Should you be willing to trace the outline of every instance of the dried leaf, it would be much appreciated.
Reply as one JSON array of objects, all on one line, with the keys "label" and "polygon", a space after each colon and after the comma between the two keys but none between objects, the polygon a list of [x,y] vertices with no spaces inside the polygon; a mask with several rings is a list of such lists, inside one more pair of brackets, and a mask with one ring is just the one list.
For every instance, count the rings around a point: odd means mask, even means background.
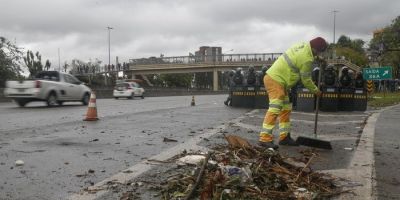
[{"label": "dried leaf", "polygon": [[224,135],[225,138],[228,142],[231,148],[245,148],[249,149],[252,148],[252,145],[246,140],[238,136],[234,135]]}]

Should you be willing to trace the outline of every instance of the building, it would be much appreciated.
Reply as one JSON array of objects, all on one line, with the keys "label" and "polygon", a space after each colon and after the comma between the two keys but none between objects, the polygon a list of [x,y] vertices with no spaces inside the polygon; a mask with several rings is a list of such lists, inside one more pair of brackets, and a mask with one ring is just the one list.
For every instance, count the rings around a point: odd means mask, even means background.
[{"label": "building", "polygon": [[196,61],[203,62],[215,62],[222,61],[222,47],[215,47],[205,46],[201,46],[198,51],[195,51],[195,53]]}]

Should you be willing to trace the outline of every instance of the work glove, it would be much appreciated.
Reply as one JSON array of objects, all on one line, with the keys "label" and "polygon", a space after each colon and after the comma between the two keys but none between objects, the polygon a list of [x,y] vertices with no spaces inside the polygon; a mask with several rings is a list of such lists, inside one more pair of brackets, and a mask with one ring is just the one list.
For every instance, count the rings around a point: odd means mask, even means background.
[{"label": "work glove", "polygon": [[319,90],[315,93],[316,97],[321,97],[322,96],[322,92]]},{"label": "work glove", "polygon": [[315,61],[318,65],[319,66],[323,69],[325,69],[327,65],[327,63],[326,59],[323,58],[325,57],[320,56],[316,56],[315,59]]}]

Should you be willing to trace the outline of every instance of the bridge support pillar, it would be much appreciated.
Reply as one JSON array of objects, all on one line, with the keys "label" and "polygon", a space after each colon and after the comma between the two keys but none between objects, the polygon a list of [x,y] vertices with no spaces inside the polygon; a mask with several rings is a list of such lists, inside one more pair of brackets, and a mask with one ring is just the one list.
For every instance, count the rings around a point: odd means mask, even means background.
[{"label": "bridge support pillar", "polygon": [[214,68],[213,71],[213,91],[218,91],[219,86],[218,85],[218,81],[219,83],[218,78],[218,72],[217,68]]}]

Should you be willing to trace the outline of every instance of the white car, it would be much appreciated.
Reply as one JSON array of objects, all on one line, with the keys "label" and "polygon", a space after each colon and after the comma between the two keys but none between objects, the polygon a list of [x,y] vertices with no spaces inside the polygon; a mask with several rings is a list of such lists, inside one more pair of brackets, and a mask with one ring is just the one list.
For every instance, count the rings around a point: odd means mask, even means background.
[{"label": "white car", "polygon": [[138,83],[134,82],[120,82],[122,83],[117,83],[117,84],[114,88],[113,92],[113,96],[115,99],[122,98],[134,99],[134,97],[141,97],[143,100],[145,91]]},{"label": "white car", "polygon": [[91,91],[88,87],[72,75],[55,71],[42,71],[35,76],[33,80],[17,81],[6,81],[6,87],[4,93],[6,97],[13,99],[20,107],[24,107],[28,103],[32,101],[45,101],[48,106],[62,105],[63,102],[72,101],[81,101],[84,105],[88,105],[89,100]]}]

